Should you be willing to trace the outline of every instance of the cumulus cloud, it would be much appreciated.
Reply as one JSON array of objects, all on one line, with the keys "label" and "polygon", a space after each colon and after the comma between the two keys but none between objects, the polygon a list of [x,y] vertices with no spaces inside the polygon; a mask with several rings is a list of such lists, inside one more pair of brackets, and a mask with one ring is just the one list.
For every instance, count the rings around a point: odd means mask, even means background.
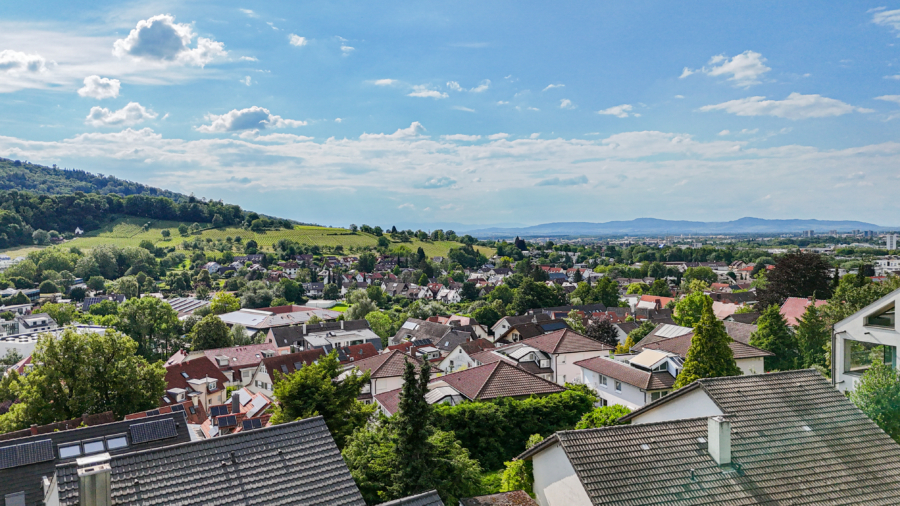
[{"label": "cumulus cloud", "polygon": [[0,71],[11,73],[27,72],[32,73],[43,72],[47,70],[46,65],[46,60],[38,54],[30,54],[22,52],[10,50],[4,50],[0,52]]},{"label": "cumulus cloud", "polygon": [[447,82],[447,88],[453,91],[468,92],[480,93],[489,89],[491,81],[489,80],[483,80],[478,86],[468,89],[462,87],[459,83],[455,81],[451,81]]},{"label": "cumulus cloud", "polygon": [[355,50],[355,48],[351,46],[346,45],[342,45],[340,48],[343,53],[344,56],[346,56],[350,53]]},{"label": "cumulus cloud", "polygon": [[138,60],[154,61],[165,63],[176,63],[203,67],[218,57],[227,56],[223,43],[203,37],[198,37],[196,47],[190,47],[195,35],[190,24],[175,23],[174,17],[167,14],[161,14],[139,22],[126,38],[115,40],[113,47],[113,54],[119,57],[128,56]]},{"label": "cumulus cloud", "polygon": [[96,75],[93,75],[85,78],[83,82],[84,86],[76,91],[80,96],[94,98],[100,100],[108,98],[115,98],[119,95],[121,83],[118,79],[102,78]]},{"label": "cumulus cloud", "polygon": [[633,106],[629,104],[623,104],[621,105],[615,106],[599,111],[598,110],[598,114],[605,115],[611,115],[615,116],[619,118],[635,117],[639,117],[641,115],[637,113],[632,113]]},{"label": "cumulus cloud", "polygon": [[505,139],[509,137],[509,133],[504,133],[500,133],[492,134],[487,137],[488,139],[492,140],[496,140]]},{"label": "cumulus cloud", "polygon": [[541,91],[547,91],[551,89],[565,87],[565,85],[563,84],[550,84]]},{"label": "cumulus cloud", "polygon": [[126,106],[117,111],[112,111],[98,106],[92,107],[85,121],[86,124],[96,127],[107,126],[130,126],[135,125],[149,119],[155,119],[158,115],[151,110],[144,107],[136,102],[129,102]]},{"label": "cumulus cloud", "polygon": [[241,12],[249,17],[254,18],[258,18],[259,16],[252,10],[251,9],[239,8]]},{"label": "cumulus cloud", "polygon": [[693,70],[685,66],[679,78],[682,79],[699,72],[712,76],[728,76],[727,80],[732,81],[736,87],[747,87],[761,83],[760,77],[772,69],[764,64],[767,60],[759,53],[749,50],[730,58],[721,54],[712,57],[706,66],[698,70]]},{"label": "cumulus cloud", "polygon": [[252,82],[251,77],[249,76],[246,76],[242,79],[238,81],[248,86],[251,86]]},{"label": "cumulus cloud", "polygon": [[361,140],[385,139],[406,139],[422,137],[426,129],[420,122],[414,122],[407,128],[398,130],[392,134],[373,134],[363,133],[360,137]]},{"label": "cumulus cloud", "polygon": [[305,46],[308,44],[308,40],[304,37],[299,36],[295,34],[291,33],[289,36],[289,43],[294,46],[299,47]]},{"label": "cumulus cloud", "polygon": [[414,185],[416,188],[427,189],[433,189],[444,188],[449,187],[457,183],[456,181],[448,177],[433,177]]},{"label": "cumulus cloud", "polygon": [[567,99],[562,99],[560,103],[560,108],[563,109],[574,109],[575,107],[571,100]]},{"label": "cumulus cloud", "polygon": [[806,95],[794,92],[789,95],[785,100],[768,100],[763,96],[757,96],[734,100],[719,104],[703,106],[699,110],[706,112],[720,110],[740,116],[772,116],[794,120],[803,119],[839,116],[853,112],[868,113],[873,110],[853,106],[838,100],[816,94]]},{"label": "cumulus cloud", "polygon": [[238,59],[241,61],[248,61],[257,62],[258,60],[258,58],[249,56],[242,56]]},{"label": "cumulus cloud", "polygon": [[538,181],[534,186],[573,186],[585,184],[589,182],[588,178],[584,175],[580,175],[572,178],[563,178],[555,177]]},{"label": "cumulus cloud", "polygon": [[440,91],[431,89],[428,85],[415,85],[412,92],[410,92],[407,96],[413,97],[428,98],[433,98],[437,99],[448,98],[448,94]]},{"label": "cumulus cloud", "polygon": [[211,123],[197,127],[197,131],[204,133],[251,132],[274,128],[297,127],[307,125],[305,121],[285,119],[276,115],[272,115],[268,109],[256,106],[239,110],[235,109],[222,115],[206,114],[205,119]]},{"label": "cumulus cloud", "polygon": [[896,32],[898,32],[898,37],[900,37],[900,10],[881,10],[873,13],[872,22],[877,25],[888,27],[892,29]]},{"label": "cumulus cloud", "polygon": [[444,135],[440,137],[443,139],[453,141],[465,141],[469,142],[479,140],[482,136],[478,135],[454,134],[450,135]]},{"label": "cumulus cloud", "polygon": [[390,86],[398,83],[398,81],[394,79],[379,79],[372,82],[372,83],[377,86]]},{"label": "cumulus cloud", "polygon": [[730,134],[731,132],[727,129],[721,131],[716,135],[722,136],[726,136]]},{"label": "cumulus cloud", "polygon": [[896,104],[900,104],[900,95],[882,95],[884,96],[875,97],[876,100],[886,101],[888,102],[892,102]]},{"label": "cumulus cloud", "polygon": [[466,112],[470,112],[472,113],[476,112],[475,110],[470,108],[458,105],[452,107],[453,109],[462,111]]}]

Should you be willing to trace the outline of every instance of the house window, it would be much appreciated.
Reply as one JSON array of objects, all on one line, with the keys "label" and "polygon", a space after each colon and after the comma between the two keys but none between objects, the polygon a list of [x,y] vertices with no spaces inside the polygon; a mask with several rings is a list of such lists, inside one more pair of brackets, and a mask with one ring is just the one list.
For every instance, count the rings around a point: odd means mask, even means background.
[{"label": "house window", "polygon": [[599,384],[602,386],[606,387],[607,385],[607,377],[602,375],[599,375]]},{"label": "house window", "polygon": [[59,458],[62,459],[70,458],[80,456],[82,453],[80,443],[71,444],[63,446],[59,446]]},{"label": "house window", "polygon": [[106,441],[107,449],[112,450],[125,447],[128,445],[126,435],[119,435],[117,436],[112,436],[107,438]]},{"label": "house window", "polygon": [[892,303],[889,307],[873,315],[867,316],[865,319],[865,325],[867,326],[887,328],[893,329],[895,326],[895,308]]},{"label": "house window", "polygon": [[666,396],[669,392],[667,391],[663,391],[661,392],[652,392],[651,395],[651,402],[657,400],[662,397]]},{"label": "house window", "polygon": [[101,452],[105,450],[105,448],[103,440],[96,440],[92,441],[88,441],[83,443],[84,449],[84,453],[88,454]]},{"label": "house window", "polygon": [[863,374],[873,363],[876,359],[880,359],[887,365],[896,369],[896,360],[897,354],[896,347],[872,343],[868,343],[850,340],[844,340],[844,373],[859,374]]},{"label": "house window", "polygon": [[617,381],[615,383],[615,390],[619,392],[623,391],[622,390],[622,386],[621,382]]}]

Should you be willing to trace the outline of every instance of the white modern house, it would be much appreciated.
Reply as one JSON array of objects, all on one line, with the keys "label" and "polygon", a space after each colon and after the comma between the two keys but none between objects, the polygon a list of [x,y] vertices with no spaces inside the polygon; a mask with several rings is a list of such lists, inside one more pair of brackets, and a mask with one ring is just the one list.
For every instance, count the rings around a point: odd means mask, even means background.
[{"label": "white modern house", "polygon": [[576,362],[581,369],[584,383],[596,392],[602,405],[622,405],[634,410],[667,395],[671,391],[678,373],[683,366],[683,360],[677,354],[648,349],[636,355],[609,357],[600,356]]},{"label": "white modern house", "polygon": [[897,369],[897,349],[900,344],[900,334],[897,329],[895,314],[896,307],[900,301],[900,288],[834,325],[832,344],[832,382],[842,392],[854,389],[857,382],[877,357]]}]

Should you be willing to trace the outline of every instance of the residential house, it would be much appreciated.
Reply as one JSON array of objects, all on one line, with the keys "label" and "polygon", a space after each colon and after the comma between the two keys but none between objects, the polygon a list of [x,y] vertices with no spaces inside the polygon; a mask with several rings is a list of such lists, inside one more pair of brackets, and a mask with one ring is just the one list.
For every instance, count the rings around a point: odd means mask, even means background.
[{"label": "residential house", "polygon": [[581,369],[575,362],[599,356],[607,356],[614,348],[584,336],[567,328],[524,340],[515,344],[477,353],[471,357],[481,364],[503,360],[523,368],[535,374],[560,384],[581,382]]},{"label": "residential house", "polygon": [[896,322],[896,307],[900,301],[900,288],[867,306],[834,325],[832,341],[832,379],[835,386],[842,392],[854,390],[861,377],[871,366],[877,357],[894,370],[898,369],[897,350],[900,345],[900,337]]},{"label": "residential house", "polygon": [[70,329],[80,334],[95,333],[104,334],[108,328],[100,326],[75,324],[64,328],[58,327],[48,331],[38,332],[30,332],[14,334],[4,336],[0,335],[0,356],[3,356],[11,350],[15,350],[20,355],[24,357],[28,357],[33,353],[40,338],[48,335],[57,338],[66,330]]},{"label": "residential house", "polygon": [[324,350],[318,348],[299,352],[272,356],[263,358],[253,373],[252,378],[247,388],[251,393],[262,393],[269,397],[274,396],[274,383],[281,377],[291,374],[305,365],[310,365],[326,355]]},{"label": "residential house", "polygon": [[534,491],[541,506],[663,505],[736,504],[900,504],[900,447],[814,369],[760,375],[701,379],[622,418],[631,425],[558,432],[518,456],[533,463]]},{"label": "residential house", "polygon": [[643,294],[635,307],[637,309],[651,309],[660,310],[665,308],[670,303],[675,301],[675,299],[670,297],[665,297]]},{"label": "residential house", "polygon": [[[178,297],[163,301],[171,306],[173,310],[177,313],[180,320],[183,320],[192,315],[197,310],[210,305],[210,301],[207,300],[197,299],[193,297]],[[87,304],[87,300],[86,298],[85,304]]]},{"label": "residential house", "polygon": [[[365,503],[323,419],[316,417],[268,427],[242,431],[227,437],[170,445],[139,452],[134,450],[116,455],[101,454],[94,459],[77,461],[58,466],[47,487],[48,496],[58,500],[59,506],[72,506],[90,504],[181,504],[188,502],[222,505],[256,504],[317,505],[323,504],[363,506]],[[167,424],[150,433],[151,438],[166,437],[173,429]],[[291,470],[289,480],[284,470]]]},{"label": "residential house", "polygon": [[165,364],[169,365],[200,356],[204,356],[214,363],[227,379],[226,386],[246,386],[250,384],[253,375],[261,361],[265,358],[275,356],[278,352],[274,344],[267,342],[267,343],[190,352],[182,350],[174,354]]},{"label": "residential house", "polygon": [[266,336],[266,342],[276,345],[280,353],[284,353],[321,348],[327,353],[331,352],[335,347],[344,347],[368,343],[372,344],[377,350],[381,350],[382,344],[380,337],[372,331],[367,319],[331,322],[323,322],[315,324],[307,324],[285,327],[270,328]]},{"label": "residential house", "polygon": [[[799,319],[801,319],[805,313],[807,308],[812,302],[812,300],[806,298],[788,297],[782,305],[780,311],[789,326],[794,327],[799,326]],[[815,300],[816,307],[820,307],[827,304],[827,300]]]},{"label": "residential house", "polygon": [[450,316],[435,316],[429,317],[426,321],[457,327],[468,332],[472,333],[475,338],[489,338],[489,335],[487,327],[478,323],[474,318],[454,314]]},{"label": "residential house", "polygon": [[476,362],[472,357],[473,354],[494,348],[494,344],[485,339],[481,338],[472,341],[468,341],[459,343],[448,353],[444,356],[437,366],[440,371],[444,373],[450,373],[459,370],[470,368],[476,366]]},{"label": "residential house", "polygon": [[225,397],[227,378],[211,360],[203,356],[167,365],[165,369],[166,393],[159,399],[159,406],[165,406],[190,400],[194,406],[201,406],[205,409],[211,405],[225,403]]},{"label": "residential house", "polygon": [[205,264],[200,268],[207,270],[210,274],[218,273],[222,266],[222,265],[216,262],[212,261]]},{"label": "residential house", "polygon": [[314,315],[323,321],[336,321],[341,313],[326,309],[294,305],[282,306],[258,309],[245,309],[219,315],[220,319],[229,326],[240,324],[251,334],[260,331],[267,333],[270,328],[285,327],[293,325],[299,325],[307,323]]},{"label": "residential house", "polygon": [[491,332],[496,340],[513,326],[518,324],[530,322],[535,323],[540,323],[548,321],[552,319],[551,315],[544,313],[536,313],[517,316],[506,316],[497,321],[491,328]]},{"label": "residential house", "polygon": [[426,339],[437,345],[448,333],[458,330],[457,326],[438,323],[431,321],[413,318],[409,318],[402,325],[396,334],[389,340],[392,345],[410,341],[417,341]]},{"label": "residential house", "polygon": [[118,304],[125,302],[126,296],[122,294],[110,294],[106,295],[98,295],[87,297],[86,296],[81,305],[81,309],[84,313],[88,313],[91,306],[103,301],[108,300],[112,301]]},{"label": "residential house", "polygon": [[[566,391],[563,387],[503,361],[499,361],[433,378],[429,384],[429,391],[425,397],[429,404],[447,403],[453,405],[466,401],[484,401],[502,398],[522,399],[532,396],[543,396]],[[374,395],[376,403],[385,415],[390,416],[398,412],[401,388]]]},{"label": "residential house", "polygon": [[272,405],[272,399],[261,392],[253,393],[245,388],[233,391],[230,400],[227,404],[210,406],[209,418],[200,425],[199,430],[204,439],[234,434],[242,431],[269,426],[271,414],[266,412]]},{"label": "residential house", "polygon": [[47,313],[35,313],[37,314],[19,315],[15,315],[15,321],[18,322],[20,334],[29,334],[49,331],[58,328],[57,322]]},{"label": "residential house", "polygon": [[494,340],[494,345],[499,346],[515,343],[525,339],[534,337],[569,327],[567,322],[562,319],[555,319],[538,323],[528,322],[514,325]]},{"label": "residential house", "polygon": [[371,404],[374,395],[403,387],[403,374],[407,361],[420,366],[423,362],[398,350],[391,350],[378,355],[348,364],[339,379],[362,372],[371,371],[369,384],[363,387],[359,400],[367,404]]},{"label": "residential house", "polygon": [[575,363],[582,369],[583,382],[597,393],[602,405],[611,405],[618,404],[633,409],[639,408],[666,395],[671,391],[678,373],[683,365],[683,359],[674,354],[652,350],[646,350],[638,354],[622,358],[596,357]]},{"label": "residential house", "polygon": [[[748,375],[762,374],[765,372],[764,365],[764,357],[773,356],[771,352],[754,347],[736,340],[729,343],[729,347],[732,351],[736,364],[743,374]],[[668,338],[661,338],[658,334],[648,341],[649,334],[631,350],[637,352],[650,349],[671,353],[685,360],[694,334],[690,333]]]},{"label": "residential house", "polygon": [[298,273],[300,269],[300,264],[296,262],[292,261],[286,262],[279,262],[278,266],[280,266],[285,274],[291,279],[296,279]]},{"label": "residential house", "polygon": [[192,439],[200,436],[199,428],[202,423],[207,420],[207,413],[203,406],[199,404],[195,406],[190,399],[165,406],[130,414],[124,417],[125,420],[134,420],[172,413],[182,412],[185,414],[189,428],[193,432],[191,435]]},{"label": "residential house", "polygon": [[[36,427],[15,433],[13,439],[4,439],[0,446],[0,494],[5,500],[6,506],[42,506],[56,503],[53,491],[60,484],[59,466],[72,466],[78,460],[101,455],[112,456],[187,443],[191,440],[184,413],[176,412],[137,420],[113,421],[111,413],[84,417],[85,427],[79,423]],[[76,476],[68,481],[68,488],[78,490],[80,480]],[[142,437],[151,428],[161,427],[162,431],[154,437]]]},{"label": "residential house", "polygon": [[310,298],[315,299],[321,298],[324,295],[325,283],[321,282],[314,282],[312,283],[302,283],[304,294]]}]

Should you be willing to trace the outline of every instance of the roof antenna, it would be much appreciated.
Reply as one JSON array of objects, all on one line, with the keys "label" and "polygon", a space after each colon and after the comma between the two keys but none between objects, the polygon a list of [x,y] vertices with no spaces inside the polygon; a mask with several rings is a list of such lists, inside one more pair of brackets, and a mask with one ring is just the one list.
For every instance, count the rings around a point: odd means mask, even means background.
[{"label": "roof antenna", "polygon": [[691,481],[696,481],[695,474],[695,470],[696,469],[692,468],[690,470],[690,477]]}]

